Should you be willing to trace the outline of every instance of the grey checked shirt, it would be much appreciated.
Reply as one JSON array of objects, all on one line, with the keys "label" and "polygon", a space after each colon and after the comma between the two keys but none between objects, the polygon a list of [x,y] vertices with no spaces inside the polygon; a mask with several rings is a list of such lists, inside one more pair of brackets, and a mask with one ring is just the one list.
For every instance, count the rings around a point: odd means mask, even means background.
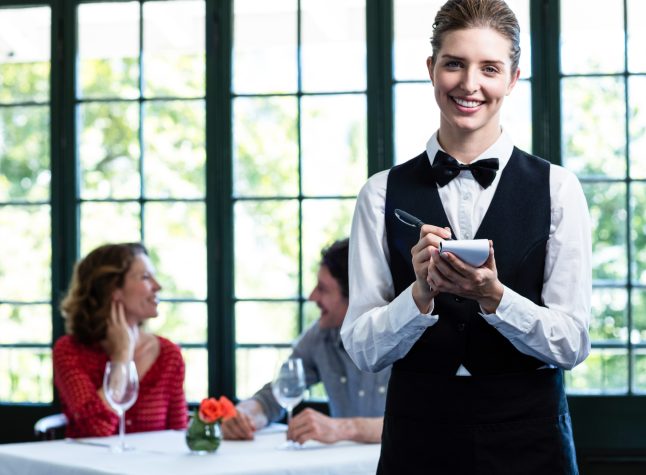
[{"label": "grey checked shirt", "polygon": [[[380,417],[384,415],[387,385],[390,374],[390,366],[376,373],[370,373],[359,370],[350,358],[344,348],[340,336],[340,329],[320,329],[317,321],[295,342],[292,356],[302,358],[306,375],[306,383],[308,387],[319,382],[323,383],[329,399],[330,416],[335,417]],[[268,383],[251,397],[261,404],[269,422],[277,421],[284,415],[284,411],[274,398],[271,389],[271,383]]]}]

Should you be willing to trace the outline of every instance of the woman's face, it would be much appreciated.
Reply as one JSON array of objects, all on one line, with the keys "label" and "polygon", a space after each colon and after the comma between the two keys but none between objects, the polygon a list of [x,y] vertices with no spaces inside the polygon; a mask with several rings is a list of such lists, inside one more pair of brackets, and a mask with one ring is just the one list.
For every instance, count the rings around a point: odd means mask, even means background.
[{"label": "woman's face", "polygon": [[148,256],[144,254],[138,254],[133,261],[131,266],[125,276],[123,287],[116,289],[113,295],[114,299],[123,303],[127,321],[132,325],[137,324],[149,318],[157,316],[158,313],[157,308],[158,302],[157,293],[161,288],[154,276],[154,270],[152,265]]},{"label": "woman's face", "polygon": [[488,133],[495,140],[499,133],[499,113],[505,97],[510,93],[517,81],[520,70],[511,71],[511,42],[495,30],[488,28],[470,28],[448,32],[444,37],[441,49],[437,52],[435,64],[430,57],[427,63],[431,80],[434,86],[435,96],[441,112],[440,133],[455,134],[478,132],[485,138],[489,138]]}]

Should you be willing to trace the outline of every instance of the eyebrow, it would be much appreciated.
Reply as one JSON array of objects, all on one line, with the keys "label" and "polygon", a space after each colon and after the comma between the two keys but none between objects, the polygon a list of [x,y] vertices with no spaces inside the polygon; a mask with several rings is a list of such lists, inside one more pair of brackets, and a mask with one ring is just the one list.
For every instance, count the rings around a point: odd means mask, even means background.
[{"label": "eyebrow", "polygon": [[[462,57],[456,56],[448,54],[443,54],[442,56],[441,54],[441,59],[457,60],[461,61],[465,61],[466,60]],[[498,60],[483,60],[485,61],[480,61],[481,64],[494,64],[502,66],[504,66],[504,61]]]}]

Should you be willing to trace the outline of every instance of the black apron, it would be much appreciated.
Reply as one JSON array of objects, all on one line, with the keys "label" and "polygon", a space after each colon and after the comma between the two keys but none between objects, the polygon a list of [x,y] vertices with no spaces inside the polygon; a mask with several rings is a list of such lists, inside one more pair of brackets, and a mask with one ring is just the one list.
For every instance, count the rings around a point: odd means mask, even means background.
[{"label": "black apron", "polygon": [[578,474],[569,413],[563,386],[562,370],[542,369],[533,372],[491,376],[439,376],[398,371],[391,375],[385,415],[381,453],[377,475],[431,474],[436,475],[574,475]]}]

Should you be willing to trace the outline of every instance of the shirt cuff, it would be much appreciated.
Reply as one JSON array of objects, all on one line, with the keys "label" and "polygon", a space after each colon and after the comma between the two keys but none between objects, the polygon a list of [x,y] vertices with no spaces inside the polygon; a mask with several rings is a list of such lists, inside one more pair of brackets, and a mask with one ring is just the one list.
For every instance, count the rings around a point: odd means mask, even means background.
[{"label": "shirt cuff", "polygon": [[397,320],[396,327],[401,328],[412,323],[419,328],[424,329],[435,324],[439,320],[439,315],[432,315],[434,308],[434,300],[432,300],[428,313],[421,313],[418,308],[412,296],[412,286],[415,284],[411,284],[393,300],[389,306],[389,313],[391,317]]},{"label": "shirt cuff", "polygon": [[519,335],[526,334],[530,329],[532,325],[534,310],[533,305],[527,305],[528,300],[505,285],[502,298],[495,312],[490,314],[483,313],[481,308],[480,314],[488,323],[495,327],[504,326],[508,336],[510,331]]}]

